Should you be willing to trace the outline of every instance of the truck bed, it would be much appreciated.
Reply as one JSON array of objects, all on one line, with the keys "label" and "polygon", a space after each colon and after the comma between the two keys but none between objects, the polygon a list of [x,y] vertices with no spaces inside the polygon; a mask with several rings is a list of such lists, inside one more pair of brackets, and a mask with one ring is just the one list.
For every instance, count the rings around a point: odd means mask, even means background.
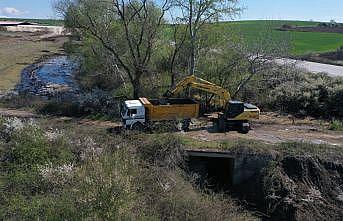
[{"label": "truck bed", "polygon": [[146,114],[147,118],[151,121],[176,120],[196,118],[199,116],[199,104],[195,101],[191,99],[178,98],[164,99],[154,99],[140,98],[140,100],[145,107],[147,112]]}]

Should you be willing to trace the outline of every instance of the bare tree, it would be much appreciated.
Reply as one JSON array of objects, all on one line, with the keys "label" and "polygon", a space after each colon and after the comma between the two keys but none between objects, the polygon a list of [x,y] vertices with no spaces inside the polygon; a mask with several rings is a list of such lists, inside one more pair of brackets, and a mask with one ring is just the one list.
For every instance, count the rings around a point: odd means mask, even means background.
[{"label": "bare tree", "polygon": [[155,48],[159,33],[164,22],[163,18],[170,5],[168,0],[164,0],[160,5],[152,1],[146,0],[59,0],[56,5],[56,9],[65,17],[66,25],[80,35],[83,40],[91,39],[96,41],[113,56],[115,67],[119,70],[118,73],[125,73],[133,87],[133,97],[138,98],[141,92],[141,81],[142,77],[148,74],[152,55]]},{"label": "bare tree", "polygon": [[184,63],[179,61],[184,59],[188,55],[183,55],[182,57],[181,53],[187,39],[187,32],[188,26],[184,25],[179,19],[175,18],[171,14],[171,18],[172,22],[171,27],[173,31],[172,40],[171,44],[173,49],[170,55],[169,61],[169,65],[171,77],[171,88],[175,87],[176,82],[177,68],[181,63]]},{"label": "bare tree", "polygon": [[285,68],[289,65],[286,61],[280,62],[280,58],[281,60],[289,55],[291,47],[291,41],[290,36],[285,34],[281,36],[275,35],[271,26],[272,25],[267,25],[265,30],[261,30],[258,36],[256,36],[254,40],[249,42],[243,39],[241,41],[234,44],[230,41],[228,41],[230,49],[235,51],[235,53],[239,55],[237,60],[240,60],[240,66],[242,66],[238,70],[240,76],[240,80],[238,82],[236,90],[233,91],[232,97],[235,98],[242,89],[256,76],[264,72],[271,71],[276,67],[280,68],[285,67]]},{"label": "bare tree", "polygon": [[189,73],[191,76],[195,73],[197,58],[198,51],[200,46],[199,45],[198,37],[202,27],[207,23],[217,22],[221,19],[226,19],[231,18],[239,13],[241,9],[237,6],[238,0],[175,0],[173,5],[176,10],[176,14],[181,14],[177,17],[183,23],[187,25],[187,30],[190,43]]}]

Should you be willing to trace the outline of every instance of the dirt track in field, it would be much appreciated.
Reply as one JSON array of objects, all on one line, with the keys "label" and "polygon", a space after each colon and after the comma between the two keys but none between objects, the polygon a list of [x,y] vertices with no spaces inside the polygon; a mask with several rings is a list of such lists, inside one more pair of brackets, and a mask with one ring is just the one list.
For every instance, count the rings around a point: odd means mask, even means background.
[{"label": "dirt track in field", "polygon": [[[218,133],[214,131],[212,126],[199,121],[195,124],[198,126],[186,133],[182,132],[176,132],[187,137],[202,141],[222,141],[236,139],[247,139],[265,142],[268,143],[297,142],[308,142],[316,144],[328,144],[343,147],[343,131],[334,131],[328,130],[329,124],[328,122],[308,119],[297,119],[272,113],[262,113],[261,118],[253,122],[252,123],[252,130],[247,134],[241,134],[237,132]],[[0,108],[0,116],[5,117],[32,118],[37,118],[39,115],[26,111],[10,109]],[[82,125],[107,129],[120,125],[120,122],[97,121],[86,119],[81,119],[77,121]],[[71,120],[71,118],[67,118],[67,120]]]},{"label": "dirt track in field", "polygon": [[266,142],[267,143],[275,143],[290,142],[294,141],[299,142],[308,142],[316,144],[329,144],[343,147],[343,132],[333,131],[328,130],[329,124],[328,122],[308,119],[296,119],[291,117],[283,116],[273,113],[263,113],[259,120],[252,122],[252,130],[247,134],[241,134],[236,132],[220,133],[214,132],[211,126],[201,129],[194,129],[186,133],[182,133],[183,135],[197,140],[206,141],[221,141],[233,139],[248,139]]}]

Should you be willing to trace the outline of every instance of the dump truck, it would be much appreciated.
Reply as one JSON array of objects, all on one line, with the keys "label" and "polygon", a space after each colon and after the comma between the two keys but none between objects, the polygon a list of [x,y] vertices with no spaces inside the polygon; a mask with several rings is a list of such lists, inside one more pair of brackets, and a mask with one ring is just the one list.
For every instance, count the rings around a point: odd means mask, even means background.
[{"label": "dump truck", "polygon": [[195,100],[186,98],[154,99],[142,98],[137,99],[139,100],[128,100],[123,103],[121,109],[121,115],[123,127],[125,129],[142,130],[149,127],[156,122],[175,121],[182,122],[182,129],[188,129],[191,119],[199,117],[199,111],[200,105]]}]

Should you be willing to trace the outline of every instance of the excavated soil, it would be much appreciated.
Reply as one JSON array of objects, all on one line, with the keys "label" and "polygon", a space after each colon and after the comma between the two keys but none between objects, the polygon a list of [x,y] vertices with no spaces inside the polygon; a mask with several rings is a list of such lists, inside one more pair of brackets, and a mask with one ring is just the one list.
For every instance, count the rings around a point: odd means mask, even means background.
[{"label": "excavated soil", "polygon": [[281,159],[276,160],[271,163],[269,168],[265,168],[253,178],[244,183],[234,188],[235,194],[242,200],[246,201],[250,206],[253,205],[254,209],[260,211],[264,220],[296,220],[303,221],[342,220],[343,216],[343,165],[322,160],[316,157],[306,156],[287,156]]}]

